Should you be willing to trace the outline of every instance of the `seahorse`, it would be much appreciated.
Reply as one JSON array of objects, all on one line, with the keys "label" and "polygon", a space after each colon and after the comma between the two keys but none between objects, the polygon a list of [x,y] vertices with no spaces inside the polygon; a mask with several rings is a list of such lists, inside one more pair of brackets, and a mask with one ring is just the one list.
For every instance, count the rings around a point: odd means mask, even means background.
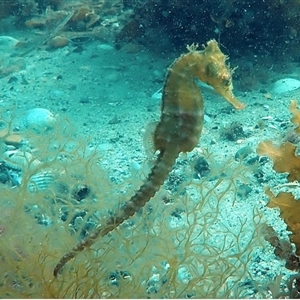
[{"label": "seahorse", "polygon": [[56,277],[65,264],[83,250],[90,247],[98,238],[106,235],[132,216],[141,208],[153,197],[163,184],[174,165],[176,160],[181,152],[190,152],[196,147],[199,141],[204,121],[204,114],[203,99],[200,91],[195,82],[196,78],[213,87],[216,92],[222,96],[238,110],[242,109],[246,106],[233,95],[232,76],[233,71],[225,64],[227,58],[221,51],[216,40],[210,40],[201,52],[197,50],[198,45],[187,46],[188,53],[182,55],[174,61],[168,69],[162,95],[162,103],[160,120],[154,131],[153,140],[155,150],[159,152],[155,163],[145,181],[132,197],[113,215],[102,221],[91,234],[82,240],[69,252],[63,256],[56,266],[53,273]]}]

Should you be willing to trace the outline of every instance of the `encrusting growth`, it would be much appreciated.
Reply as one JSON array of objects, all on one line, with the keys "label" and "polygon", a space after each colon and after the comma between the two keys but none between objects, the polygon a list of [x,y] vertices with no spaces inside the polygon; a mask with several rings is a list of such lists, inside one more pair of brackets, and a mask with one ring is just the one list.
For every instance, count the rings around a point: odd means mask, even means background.
[{"label": "encrusting growth", "polygon": [[154,196],[166,179],[180,153],[192,151],[197,145],[202,131],[204,114],[203,99],[199,89],[195,82],[196,78],[212,86],[216,92],[222,96],[237,109],[242,109],[246,106],[238,100],[233,94],[232,89],[232,72],[226,64],[227,57],[221,52],[216,41],[212,39],[202,51],[197,51],[197,46],[193,44],[187,47],[189,52],[180,56],[168,69],[163,91],[161,117],[159,122],[154,131],[154,149],[159,152],[156,162],[144,183],[134,195],[112,216],[105,219],[97,226],[96,230],[87,237],[79,242],[72,250],[63,256],[54,269],[55,278],[64,265],[70,260],[75,257],[77,253],[91,246],[97,238],[104,236],[117,227],[126,220],[132,216]]}]

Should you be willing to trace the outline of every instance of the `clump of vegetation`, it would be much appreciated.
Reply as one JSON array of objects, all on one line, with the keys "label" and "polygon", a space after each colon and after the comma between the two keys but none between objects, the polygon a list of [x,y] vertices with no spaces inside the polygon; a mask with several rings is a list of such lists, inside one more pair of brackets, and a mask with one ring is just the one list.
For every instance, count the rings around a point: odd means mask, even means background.
[{"label": "clump of vegetation", "polygon": [[201,178],[205,176],[210,173],[210,168],[208,163],[205,159],[204,157],[200,156],[196,158],[194,164],[194,172],[195,170],[194,177],[197,178]]},{"label": "clump of vegetation", "polygon": [[244,131],[242,124],[238,122],[233,122],[227,127],[222,128],[221,132],[221,136],[230,141],[236,141],[239,139],[244,138],[247,136],[245,132]]},{"label": "clump of vegetation", "polygon": [[[28,166],[23,169],[20,184],[12,186],[5,181],[0,185],[1,193],[0,209],[1,243],[0,258],[2,271],[0,293],[1,297],[13,298],[18,297],[57,297],[60,283],[53,283],[52,273],[57,255],[61,255],[63,250],[83,236],[97,224],[100,214],[96,211],[102,207],[107,212],[109,199],[105,196],[112,188],[98,164],[99,156],[96,149],[92,149],[84,139],[78,140],[75,135],[75,128],[71,126],[67,120],[61,120],[59,125],[51,132],[41,135],[26,131],[20,132],[27,142],[23,146],[19,145],[18,151],[24,154],[31,150],[32,157],[28,162]],[[5,151],[6,146],[2,145],[1,150]],[[36,165],[37,158],[40,163]],[[7,140],[3,139],[2,144]],[[3,116],[3,120],[7,118]]]},{"label": "clump of vegetation", "polygon": [[[275,189],[283,190],[285,187],[289,192],[281,191],[275,195],[269,187],[264,190],[269,199],[267,207],[280,209],[280,216],[285,222],[290,233],[289,241],[280,239],[274,229],[270,226],[265,229],[265,238],[274,248],[274,253],[281,259],[286,260],[286,268],[297,272],[297,274],[289,278],[287,286],[288,292],[283,291],[279,293],[279,287],[274,297],[288,296],[291,298],[299,298],[300,292],[299,269],[300,271],[300,246],[299,219],[300,203],[295,194],[295,187],[297,190],[299,186],[298,182],[300,178],[300,160],[296,150],[297,147],[289,141],[285,141],[278,146],[274,145],[272,140],[266,140],[259,143],[257,149],[257,153],[262,156],[263,155],[270,157],[273,163],[273,169],[279,173],[287,173],[287,178],[288,183],[278,185]],[[297,102],[292,99],[289,109],[293,115],[291,121],[295,126],[293,135],[299,136],[300,130],[300,110],[297,109]],[[291,242],[295,245],[295,249],[292,247]],[[297,142],[297,137],[292,139]]]}]

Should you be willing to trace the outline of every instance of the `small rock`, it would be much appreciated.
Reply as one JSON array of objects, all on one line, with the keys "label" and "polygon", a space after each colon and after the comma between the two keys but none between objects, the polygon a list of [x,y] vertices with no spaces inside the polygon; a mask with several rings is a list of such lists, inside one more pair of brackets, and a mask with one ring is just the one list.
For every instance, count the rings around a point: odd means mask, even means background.
[{"label": "small rock", "polygon": [[51,49],[61,48],[67,46],[69,44],[69,40],[66,38],[61,36],[57,36],[53,38],[48,41],[48,47]]},{"label": "small rock", "polygon": [[114,49],[111,45],[107,44],[102,44],[98,45],[98,48],[102,50],[113,50]]}]

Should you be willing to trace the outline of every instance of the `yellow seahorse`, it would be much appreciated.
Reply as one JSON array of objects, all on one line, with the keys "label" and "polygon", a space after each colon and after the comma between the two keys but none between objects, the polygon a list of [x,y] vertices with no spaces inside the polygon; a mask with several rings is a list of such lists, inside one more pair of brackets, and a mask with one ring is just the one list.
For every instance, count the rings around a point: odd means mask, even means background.
[{"label": "yellow seahorse", "polygon": [[216,41],[212,39],[202,51],[197,51],[197,45],[192,45],[187,47],[189,52],[180,56],[168,69],[163,91],[162,102],[162,111],[160,120],[154,132],[154,148],[159,151],[157,159],[150,173],[144,183],[134,195],[116,212],[114,216],[109,217],[97,226],[96,230],[77,244],[71,251],[63,256],[54,269],[54,276],[56,277],[63,266],[79,252],[91,246],[98,237],[103,237],[133,215],[151,199],[160,188],[167,177],[180,153],[192,151],[199,141],[203,125],[204,112],[203,101],[200,91],[195,82],[196,78],[212,86],[216,92],[221,95],[237,109],[242,109],[246,106],[238,100],[233,94],[232,89],[232,72],[225,63],[227,57],[221,52]]}]

